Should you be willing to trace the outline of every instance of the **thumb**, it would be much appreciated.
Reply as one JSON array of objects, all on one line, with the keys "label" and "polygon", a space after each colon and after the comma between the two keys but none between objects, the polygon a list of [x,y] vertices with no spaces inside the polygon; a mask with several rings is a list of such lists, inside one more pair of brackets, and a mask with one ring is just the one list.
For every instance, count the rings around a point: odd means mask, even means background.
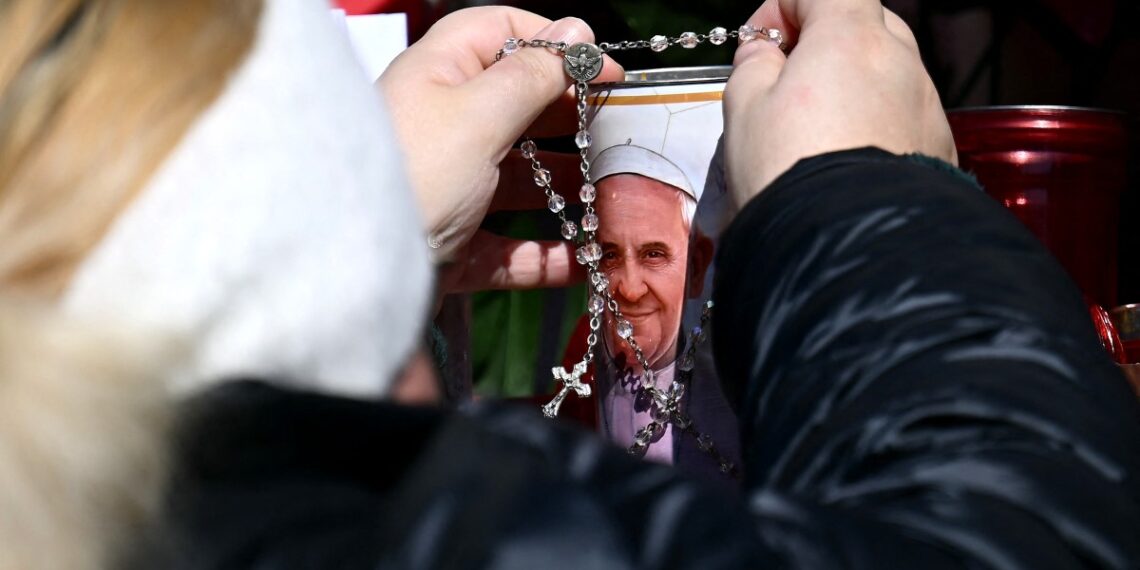
[{"label": "thumb", "polygon": [[583,268],[575,261],[573,244],[566,241],[541,241],[517,240],[497,235],[480,229],[473,237],[463,260],[444,267],[440,277],[440,288],[449,292],[464,292],[497,289],[527,289],[547,287],[564,287],[584,279]]},{"label": "thumb", "polygon": [[[564,70],[562,53],[552,48],[525,47],[494,64],[484,72],[461,86],[467,100],[478,102],[480,115],[492,119],[488,134],[494,138],[486,142],[494,147],[511,145],[541,113],[544,109],[567,91],[572,82]],[[577,18],[563,18],[552,23],[526,40],[540,39],[554,43],[562,42],[569,46],[577,43],[594,41],[594,34],[584,22]],[[603,59],[602,73],[596,81],[612,81],[620,79],[625,72],[608,56]]]},{"label": "thumb", "polygon": [[[724,100],[726,119],[734,117],[758,99],[765,97],[776,84],[787,61],[787,57],[775,43],[759,39],[746,42],[737,49],[734,58],[734,68],[725,89]],[[726,126],[732,125],[732,121],[726,120]]]},{"label": "thumb", "polygon": [[753,187],[756,183],[755,162],[746,156],[739,156],[743,149],[763,149],[763,142],[771,135],[756,115],[762,103],[776,86],[788,59],[777,44],[757,38],[738,47],[734,60],[734,69],[726,86],[723,98],[725,161],[728,188],[738,207],[743,205],[758,188]]}]

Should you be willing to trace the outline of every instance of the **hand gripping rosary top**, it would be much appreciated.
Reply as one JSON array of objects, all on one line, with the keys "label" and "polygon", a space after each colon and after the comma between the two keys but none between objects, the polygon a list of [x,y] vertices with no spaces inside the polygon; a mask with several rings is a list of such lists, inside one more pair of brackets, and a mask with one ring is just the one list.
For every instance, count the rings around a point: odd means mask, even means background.
[{"label": "hand gripping rosary top", "polygon": [[686,32],[676,37],[657,35],[648,40],[596,44],[556,42],[539,39],[526,40],[509,37],[495,56],[496,62],[525,48],[542,48],[554,50],[563,56],[563,70],[575,83],[579,127],[574,141],[579,150],[582,179],[579,196],[584,208],[581,227],[565,215],[566,200],[552,188],[552,174],[536,159],[537,146],[531,139],[524,139],[520,146],[523,157],[531,161],[535,184],[543,190],[548,199],[548,209],[560,218],[562,236],[578,245],[575,255],[577,262],[587,268],[590,293],[587,304],[589,327],[586,350],[582,359],[568,370],[563,367],[552,368],[554,380],[562,386],[553,399],[541,408],[545,416],[555,418],[561,405],[571,392],[583,397],[591,396],[591,387],[580,381],[595,355],[603,313],[608,310],[612,316],[616,335],[630,347],[643,372],[640,387],[652,399],[651,422],[636,432],[634,442],[627,450],[632,455],[643,456],[651,445],[660,439],[669,423],[678,431],[694,437],[699,449],[718,463],[721,472],[730,477],[740,476],[735,466],[721,454],[709,436],[699,431],[682,408],[682,398],[691,380],[696,349],[705,339],[713,302],[706,302],[699,324],[690,334],[685,353],[678,361],[678,375],[668,390],[657,389],[654,372],[634,337],[632,324],[625,318],[611,291],[609,281],[600,268],[602,249],[597,240],[599,220],[593,205],[597,195],[590,178],[589,150],[592,143],[586,116],[589,83],[601,74],[606,53],[623,50],[644,49],[660,52],[676,44],[688,50],[706,41],[714,45],[722,45],[732,37],[744,42],[760,39],[774,43],[782,50],[787,48],[780,30],[745,25],[732,32],[718,26],[706,34]]}]

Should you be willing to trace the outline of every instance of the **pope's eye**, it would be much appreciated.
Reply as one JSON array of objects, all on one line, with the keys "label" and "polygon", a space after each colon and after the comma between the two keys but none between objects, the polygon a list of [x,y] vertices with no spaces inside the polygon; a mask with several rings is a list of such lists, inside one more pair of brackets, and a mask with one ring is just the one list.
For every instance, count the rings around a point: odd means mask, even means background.
[{"label": "pope's eye", "polygon": [[607,250],[609,251],[604,251],[599,264],[606,270],[611,270],[619,264],[619,256],[617,252],[613,250]]}]

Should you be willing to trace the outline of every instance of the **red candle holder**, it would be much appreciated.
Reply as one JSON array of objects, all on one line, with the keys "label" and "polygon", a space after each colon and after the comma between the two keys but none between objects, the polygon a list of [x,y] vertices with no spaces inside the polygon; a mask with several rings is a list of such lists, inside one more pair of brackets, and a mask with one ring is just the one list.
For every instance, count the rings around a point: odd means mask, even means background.
[{"label": "red candle holder", "polygon": [[962,168],[974,174],[990,196],[1005,206],[1039,238],[1067,270],[1087,298],[1104,307],[1116,306],[1117,299],[1117,248],[1120,199],[1127,182],[1128,133],[1125,114],[1111,111],[1065,107],[990,107],[958,110],[948,113]]},{"label": "red candle holder", "polygon": [[1129,304],[1112,309],[1109,313],[1113,327],[1122,342],[1122,347],[1125,354],[1125,363],[1120,366],[1132,384],[1138,395],[1140,395],[1140,304]]}]

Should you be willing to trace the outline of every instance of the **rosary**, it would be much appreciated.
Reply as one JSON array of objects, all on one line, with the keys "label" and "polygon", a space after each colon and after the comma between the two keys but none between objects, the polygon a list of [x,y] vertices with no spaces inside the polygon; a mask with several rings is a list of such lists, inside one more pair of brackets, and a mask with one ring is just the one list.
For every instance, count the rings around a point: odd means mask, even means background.
[{"label": "rosary", "polygon": [[577,243],[576,261],[587,268],[590,293],[587,307],[589,314],[589,332],[584,357],[568,370],[564,367],[552,368],[554,379],[562,387],[552,400],[541,408],[544,415],[551,418],[557,416],[560,406],[572,391],[582,398],[591,396],[591,386],[580,382],[595,354],[603,313],[609,310],[618,337],[630,346],[636,360],[643,370],[639,386],[650,396],[652,421],[636,432],[633,444],[627,449],[631,455],[644,456],[650,445],[662,437],[668,424],[695,438],[698,448],[716,461],[722,473],[731,477],[738,477],[737,469],[717,448],[709,436],[697,430],[692,420],[682,409],[681,402],[692,376],[697,346],[704,341],[713,303],[709,300],[703,308],[700,323],[690,334],[685,352],[678,361],[675,379],[667,390],[658,389],[652,368],[634,337],[633,326],[624,316],[610,289],[609,281],[598,265],[604,252],[596,240],[599,222],[594,206],[597,191],[591,182],[589,152],[592,142],[587,123],[588,82],[598,77],[602,70],[604,54],[614,51],[648,48],[658,53],[675,44],[689,50],[706,41],[713,45],[720,45],[735,37],[742,43],[761,38],[774,44],[786,51],[782,33],[777,29],[755,28],[747,24],[732,32],[718,26],[706,34],[686,32],[677,37],[654,36],[649,40],[597,44],[554,42],[538,39],[529,40],[508,38],[496,55],[495,62],[526,47],[553,49],[563,57],[563,69],[574,82],[578,116],[578,129],[574,141],[579,150],[582,182],[578,197],[585,208],[580,227],[565,215],[566,200],[552,188],[552,175],[536,158],[537,145],[527,137],[520,146],[523,157],[531,161],[534,183],[546,193],[548,210],[559,216],[561,237]]}]

